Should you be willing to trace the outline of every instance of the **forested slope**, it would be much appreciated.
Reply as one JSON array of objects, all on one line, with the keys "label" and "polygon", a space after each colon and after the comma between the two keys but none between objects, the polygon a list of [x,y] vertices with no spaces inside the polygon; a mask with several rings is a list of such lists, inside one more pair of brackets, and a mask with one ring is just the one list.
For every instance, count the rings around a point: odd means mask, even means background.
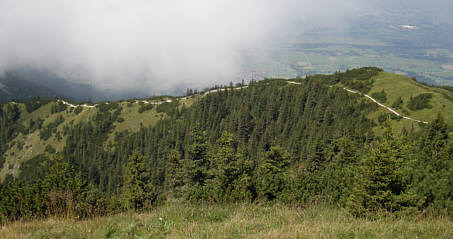
[{"label": "forested slope", "polygon": [[[383,100],[388,92],[375,90],[383,73],[379,68],[364,68],[326,76],[322,75],[290,80],[301,84],[288,84],[287,80],[276,79],[253,82],[246,88],[227,87],[221,91],[193,95],[157,105],[138,103],[134,100],[127,102],[104,103],[92,108],[70,108],[60,102],[35,100],[24,104],[9,103],[2,106],[1,136],[4,185],[0,187],[0,216],[3,220],[35,216],[45,216],[64,212],[84,216],[96,215],[130,209],[146,208],[171,196],[187,200],[216,202],[257,201],[308,202],[314,200],[322,200],[349,208],[354,215],[362,215],[381,210],[396,212],[409,208],[417,210],[429,209],[438,212],[452,213],[453,179],[453,147],[448,135],[450,131],[443,118],[451,119],[451,115],[438,115],[437,108],[431,108],[430,124],[396,124],[404,120],[383,113],[378,105],[359,94],[350,94],[344,87],[371,94]],[[400,104],[401,109],[416,109],[436,100],[437,95],[427,100],[417,94]],[[444,104],[451,104],[448,90],[438,89],[446,100]]]}]

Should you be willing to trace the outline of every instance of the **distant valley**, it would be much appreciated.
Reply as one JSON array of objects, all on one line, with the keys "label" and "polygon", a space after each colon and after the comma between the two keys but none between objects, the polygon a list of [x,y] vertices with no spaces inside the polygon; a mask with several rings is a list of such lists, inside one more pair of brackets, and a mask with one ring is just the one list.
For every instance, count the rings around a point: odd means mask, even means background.
[{"label": "distant valley", "polygon": [[415,76],[421,82],[438,85],[453,85],[453,36],[451,22],[443,22],[432,15],[416,10],[408,9],[404,11],[394,11],[390,10],[378,12],[372,10],[350,17],[348,24],[344,26],[314,26],[310,28],[296,28],[287,38],[292,40],[282,40],[279,44],[275,44],[268,52],[250,50],[248,54],[243,57],[244,61],[242,71],[238,78],[291,77],[318,74],[328,74],[349,69],[368,66],[378,66],[387,71],[402,74],[411,77]]},{"label": "distant valley", "polygon": [[60,77],[48,70],[41,70],[28,67],[19,68],[8,70],[0,74],[0,102],[5,102],[9,100],[28,100],[34,97],[39,97],[45,99],[61,98],[76,101],[85,101],[90,100],[95,102],[97,101],[114,100],[138,97],[144,97],[148,95],[144,92],[140,92],[135,90],[125,90],[119,91],[98,89],[88,84],[73,82]]}]

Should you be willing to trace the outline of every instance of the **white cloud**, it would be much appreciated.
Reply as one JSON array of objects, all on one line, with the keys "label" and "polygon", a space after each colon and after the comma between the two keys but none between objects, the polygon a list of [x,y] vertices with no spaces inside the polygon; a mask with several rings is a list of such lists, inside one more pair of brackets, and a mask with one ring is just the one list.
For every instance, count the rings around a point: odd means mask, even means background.
[{"label": "white cloud", "polygon": [[225,83],[233,79],[239,69],[241,52],[245,49],[260,47],[264,48],[273,38],[289,29],[291,21],[309,18],[340,25],[342,19],[360,7],[359,1],[307,0],[189,0],[168,0],[164,1],[148,0],[76,0],[0,0],[0,70],[19,65],[31,65],[52,70],[62,75],[79,80],[90,81],[99,87],[116,89],[146,87],[156,90],[164,90],[176,87],[202,87],[220,82]]}]

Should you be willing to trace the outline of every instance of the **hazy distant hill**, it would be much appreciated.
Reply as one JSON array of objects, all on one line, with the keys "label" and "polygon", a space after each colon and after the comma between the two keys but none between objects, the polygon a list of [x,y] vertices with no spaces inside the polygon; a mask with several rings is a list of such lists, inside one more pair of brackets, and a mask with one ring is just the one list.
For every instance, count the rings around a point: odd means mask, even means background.
[{"label": "hazy distant hill", "polygon": [[4,102],[13,99],[29,99],[33,96],[38,96],[42,98],[52,98],[58,95],[54,91],[49,88],[42,85],[24,80],[12,73],[6,72],[4,75],[0,76],[0,102]]},{"label": "hazy distant hill", "polygon": [[144,93],[136,91],[111,92],[106,90],[99,90],[89,85],[70,81],[58,76],[51,72],[44,70],[39,70],[31,68],[19,68],[6,71],[0,77],[0,102],[4,102],[12,99],[27,100],[34,96],[38,96],[42,98],[56,98],[54,97],[67,98],[77,101],[85,101],[89,99],[94,101],[111,100],[115,100],[123,98],[144,97],[148,95]]},{"label": "hazy distant hill", "polygon": [[[227,212],[243,205],[252,206],[237,211],[260,211],[254,205],[261,207],[267,202],[290,203],[293,212],[295,203],[313,206],[313,202],[324,202],[314,211],[329,215],[323,208],[334,209],[346,215],[348,223],[365,215],[397,215],[402,212],[417,219],[427,210],[448,220],[453,214],[451,205],[453,178],[453,93],[450,88],[425,85],[404,76],[385,72],[377,67],[366,67],[328,75],[317,75],[292,79],[268,79],[227,87],[217,87],[201,92],[189,92],[185,97],[162,96],[88,104],[59,100],[44,100],[35,98],[24,102],[10,102],[0,105],[0,225],[23,225],[21,221],[16,224],[9,221],[46,218],[55,215],[73,222],[58,225],[54,228],[77,228],[80,224],[75,218],[83,219],[137,210],[158,212],[153,220],[163,225],[168,221],[181,221],[181,214],[206,215],[211,213],[193,211],[189,203],[209,202],[215,208],[228,208],[218,217],[227,217]],[[90,221],[82,226],[95,238],[110,237],[114,233],[120,237],[132,219],[114,216],[108,221],[118,221],[107,232]],[[426,219],[436,224],[432,238],[443,238],[437,234],[439,222]],[[16,233],[2,226],[0,235],[12,235]],[[207,219],[191,216],[190,225]],[[233,224],[231,219],[220,221],[216,215],[215,223]],[[46,228],[47,221],[44,226],[35,223],[25,228]],[[171,227],[187,227],[183,224],[170,223]],[[56,217],[50,223],[55,226],[60,219]],[[51,229],[44,229],[45,236]],[[84,238],[73,233],[75,238]]]}]

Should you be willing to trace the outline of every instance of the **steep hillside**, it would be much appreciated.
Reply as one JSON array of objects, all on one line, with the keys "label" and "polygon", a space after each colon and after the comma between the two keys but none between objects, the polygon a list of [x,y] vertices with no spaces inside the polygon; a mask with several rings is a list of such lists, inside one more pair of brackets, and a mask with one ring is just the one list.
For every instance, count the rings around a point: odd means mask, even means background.
[{"label": "steep hillside", "polygon": [[[453,115],[453,93],[445,89],[428,86],[417,82],[404,76],[385,72],[380,72],[375,75],[366,77],[362,79],[351,77],[346,82],[338,82],[335,75],[313,76],[307,79],[319,79],[327,86],[338,87],[351,97],[357,97],[369,105],[369,110],[363,115],[372,120],[375,133],[380,136],[383,132],[383,122],[390,117],[393,123],[393,128],[399,132],[403,129],[417,131],[425,125],[416,121],[430,122],[434,120],[439,112],[443,114],[452,136],[453,122],[449,116]],[[49,137],[44,139],[40,136],[42,129],[28,130],[19,133],[9,143],[8,150],[3,153],[4,164],[0,171],[0,181],[4,180],[7,175],[19,176],[21,164],[39,156],[43,154],[49,157],[55,152],[63,152],[68,135],[63,133],[65,127],[72,127],[82,122],[90,122],[99,112],[99,105],[74,105],[64,101],[67,105],[63,104],[59,101],[52,101],[29,113],[25,108],[25,104],[18,104],[21,113],[20,126],[26,129],[32,129],[31,122],[40,122],[40,127],[45,128],[61,118],[61,122],[51,129]],[[115,142],[115,137],[126,132],[133,133],[145,128],[156,125],[158,121],[163,119],[167,116],[166,112],[158,109],[160,103],[177,105],[180,110],[189,106],[210,94],[220,91],[215,89],[210,91],[186,97],[175,98],[171,97],[158,97],[136,100],[114,102],[120,113],[112,123],[112,128],[106,133],[106,140],[102,144],[106,146]],[[259,82],[256,86],[284,88],[298,88],[305,79],[281,80],[276,80]],[[409,108],[408,104],[412,98],[422,94],[429,94],[433,96],[428,100],[428,106],[419,110]],[[372,100],[360,95],[360,93],[365,94],[393,111],[375,104]],[[352,83],[361,80],[366,81],[366,87]],[[402,116],[407,116],[417,120],[409,120],[395,115],[392,111],[396,112]],[[51,108],[62,107],[61,112],[56,112]],[[400,104],[395,103],[401,98]],[[383,91],[385,96],[379,96]],[[351,88],[344,88],[345,84]],[[169,98],[172,103],[166,102]],[[355,74],[353,69],[350,74]],[[240,86],[236,90],[242,90]],[[373,94],[376,98],[372,98]]]},{"label": "steep hillside", "polygon": [[2,106],[0,113],[1,168],[0,175],[4,183],[0,187],[0,221],[30,217],[66,214],[82,217],[149,208],[157,202],[172,198],[196,202],[262,202],[271,201],[303,203],[320,200],[347,208],[352,215],[362,216],[381,211],[388,213],[429,210],[438,214],[453,215],[451,180],[453,165],[453,142],[451,138],[451,94],[448,90],[421,85],[406,78],[383,72],[380,68],[368,67],[329,75],[318,75],[293,79],[268,79],[250,84],[216,88],[182,97],[163,96],[125,101],[77,104],[62,100],[44,100],[36,98],[24,103],[10,102]]},{"label": "steep hillside", "polygon": [[[93,105],[84,104],[76,105],[64,101],[54,100],[29,113],[26,109],[26,104],[9,103],[4,106],[15,105],[19,107],[21,116],[18,123],[22,129],[28,129],[18,133],[9,143],[8,149],[3,155],[5,162],[4,166],[0,169],[0,182],[9,174],[18,177],[21,164],[29,160],[37,157],[43,154],[49,157],[56,152],[62,152],[68,136],[63,133],[65,127],[71,127],[82,122],[90,122],[99,112],[100,105],[109,105],[105,103]],[[111,130],[107,132],[107,139],[105,144],[112,143],[116,134],[120,132],[136,132],[142,127],[149,127],[155,125],[158,121],[166,117],[166,113],[157,109],[160,104],[175,104],[181,107],[190,106],[197,97],[184,97],[180,99],[169,97],[157,97],[138,100],[134,100],[115,102],[117,109],[121,109],[116,121],[112,122],[113,126]],[[51,127],[50,132],[48,137],[39,136],[50,126]],[[51,126],[59,119],[63,119],[57,125]]]},{"label": "steep hillside", "polygon": [[[373,79],[374,81],[371,89],[368,93],[368,95],[378,94],[383,91],[386,96],[385,102],[380,102],[396,109],[395,110],[403,115],[426,122],[431,122],[436,118],[437,113],[441,113],[445,118],[445,121],[449,127],[450,131],[453,131],[453,104],[453,92],[441,88],[429,86],[417,82],[413,79],[408,78],[404,76],[390,73],[382,72]],[[426,94],[430,97],[427,101],[426,106],[410,106],[411,98],[413,103],[415,97],[422,95],[422,94]],[[402,120],[395,121],[395,127],[400,129],[404,127],[408,129],[416,127],[417,123],[409,120]],[[383,109],[382,109],[375,114],[379,115],[389,112]]]},{"label": "steep hillside", "polygon": [[2,76],[0,76],[0,102],[6,102],[13,99],[20,99],[27,100],[34,96],[38,96],[42,98],[52,98],[58,96],[55,92],[49,88],[36,83],[30,82],[17,77],[9,73],[6,73]]},{"label": "steep hillside", "polygon": [[77,101],[85,101],[89,99],[96,101],[115,100],[136,97],[145,97],[149,95],[139,90],[126,90],[98,89],[88,84],[71,81],[57,75],[49,71],[36,69],[28,67],[20,67],[22,68],[11,69],[0,73],[0,102],[6,102],[9,100],[16,100],[25,101],[34,97],[38,97],[48,99],[52,99],[56,97],[65,98]]},{"label": "steep hillside", "polygon": [[331,75],[318,75],[308,77],[328,82],[333,86],[339,87],[347,91],[352,94],[360,94],[365,98],[375,103],[379,106],[376,110],[367,116],[378,124],[374,129],[377,134],[382,134],[382,127],[379,126],[390,117],[392,119],[394,128],[398,133],[402,130],[417,130],[435,119],[440,112],[444,117],[450,132],[453,132],[453,123],[451,115],[453,115],[453,93],[452,88],[432,86],[417,82],[415,78],[410,79],[402,75],[384,72],[377,68],[369,67],[359,69],[349,70],[343,73],[338,73]]}]

